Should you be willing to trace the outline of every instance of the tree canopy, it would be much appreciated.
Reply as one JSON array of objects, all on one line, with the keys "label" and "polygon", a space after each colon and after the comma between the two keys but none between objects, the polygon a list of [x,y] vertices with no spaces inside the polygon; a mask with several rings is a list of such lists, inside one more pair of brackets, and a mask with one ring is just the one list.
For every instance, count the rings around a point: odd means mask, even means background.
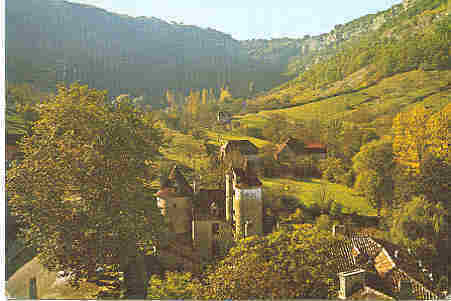
[{"label": "tree canopy", "polygon": [[392,143],[390,139],[383,139],[370,142],[362,147],[359,153],[356,154],[353,159],[354,164],[353,167],[355,172],[357,173],[356,188],[363,193],[366,197],[378,211],[378,215],[380,215],[380,210],[392,199],[394,182],[392,177],[394,166]]},{"label": "tree canopy", "polygon": [[252,237],[242,240],[236,247],[232,248],[227,257],[223,260],[203,278],[199,284],[195,286],[193,294],[196,298],[207,299],[244,299],[275,298],[279,299],[286,298],[325,298],[333,296],[336,290],[334,279],[336,275],[335,262],[328,258],[328,247],[335,239],[329,231],[322,231],[311,225],[294,225],[293,231],[284,231],[276,232],[264,237]]},{"label": "tree canopy", "polygon": [[36,248],[43,263],[52,269],[69,271],[75,280],[88,277],[98,266],[116,264],[124,270],[145,252],[145,248],[157,244],[163,222],[155,200],[146,183],[153,178],[153,165],[158,158],[158,153],[163,137],[151,113],[141,114],[127,98],[109,105],[106,98],[106,91],[99,91],[75,84],[68,88],[60,85],[57,95],[36,107],[40,119],[33,124],[32,135],[26,137],[20,146],[25,158],[14,165],[8,173],[7,186],[9,198],[8,205],[23,225],[22,235],[29,244]]}]

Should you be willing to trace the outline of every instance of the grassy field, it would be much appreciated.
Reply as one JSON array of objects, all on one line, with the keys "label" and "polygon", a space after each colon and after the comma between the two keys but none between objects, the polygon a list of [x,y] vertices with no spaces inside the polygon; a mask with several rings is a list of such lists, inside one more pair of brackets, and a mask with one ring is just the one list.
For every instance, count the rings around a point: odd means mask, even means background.
[{"label": "grassy field", "polygon": [[[451,101],[450,89],[451,81],[451,71],[424,71],[416,70],[387,78],[374,85],[352,93],[344,94],[290,108],[261,111],[259,113],[247,114],[239,117],[241,123],[251,127],[263,127],[271,114],[276,113],[284,115],[289,119],[296,120],[316,119],[325,120],[337,119],[352,120],[360,110],[365,110],[382,115],[410,109],[413,105],[421,103],[433,110],[439,110]],[[297,94],[290,95],[292,103],[302,103],[310,101],[306,97],[311,100],[315,98],[307,91],[293,89]],[[330,91],[318,92],[318,96],[326,96],[336,92],[335,88]],[[290,94],[283,91],[276,91],[273,98],[277,98],[279,94]],[[295,101],[301,97],[303,101]]]},{"label": "grassy field", "polygon": [[231,140],[248,140],[254,144],[259,148],[260,148],[268,144],[269,142],[265,140],[256,138],[254,137],[245,136],[230,134],[219,133],[211,131],[208,131],[207,134],[213,144],[219,145],[221,143],[218,141],[218,137],[224,141]]},{"label": "grassy field", "polygon": [[357,195],[355,191],[343,185],[331,183],[320,179],[313,179],[296,180],[283,178],[273,179],[266,178],[262,179],[263,187],[263,193],[278,194],[297,198],[301,203],[307,206],[310,206],[318,200],[318,196],[324,184],[330,197],[339,203],[343,205],[343,211],[346,213],[356,212],[362,215],[375,216],[376,212],[364,198]]},{"label": "grassy field", "polygon": [[[165,158],[171,161],[177,162],[186,166],[191,167],[196,166],[196,170],[206,166],[206,151],[202,141],[195,138],[193,136],[176,131],[165,129],[172,137],[171,146],[163,149],[162,152]],[[259,148],[260,148],[269,143],[268,141],[252,137],[235,135],[230,133],[219,133],[209,130],[205,132],[209,143],[216,145],[219,147],[222,142],[229,140],[248,140],[255,144]]]}]

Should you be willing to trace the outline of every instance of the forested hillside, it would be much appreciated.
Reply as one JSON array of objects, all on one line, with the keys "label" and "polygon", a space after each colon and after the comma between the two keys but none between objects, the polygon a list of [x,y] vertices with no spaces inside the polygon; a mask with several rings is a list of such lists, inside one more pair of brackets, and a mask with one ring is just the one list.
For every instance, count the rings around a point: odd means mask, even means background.
[{"label": "forested hillside", "polygon": [[[237,41],[229,35],[210,28],[206,29],[174,22],[170,23],[153,17],[132,17],[116,14],[91,6],[72,3],[61,0],[8,0],[6,4],[7,80],[12,83],[27,82],[43,90],[54,89],[56,83],[68,84],[77,81],[99,89],[107,89],[112,96],[127,94],[144,97],[146,103],[161,107],[167,104],[164,96],[167,90],[188,96],[189,90],[213,89],[218,97],[221,88],[227,86],[234,97],[253,95],[257,92],[270,89],[304,72],[314,63],[322,61],[334,55],[346,42],[387,27],[401,16],[408,14],[417,14],[415,10],[402,4],[396,5],[385,11],[365,16],[345,24],[336,25],[332,31],[318,36],[306,36],[295,39],[284,38],[280,39]],[[430,1],[429,7],[434,7],[438,1]]]},{"label": "forested hillside", "polygon": [[[415,70],[432,71],[441,71],[448,70],[451,65],[451,59],[449,50],[450,38],[449,34],[451,27],[448,1],[444,0],[430,1],[416,1],[411,6],[375,31],[364,34],[342,44],[333,55],[326,57],[317,57],[319,62],[308,67],[306,71],[299,74],[297,78],[256,97],[251,103],[259,109],[270,109],[287,107],[346,94],[363,90],[375,85],[385,78],[398,74]],[[438,79],[446,80],[446,78],[438,77]]]},{"label": "forested hillside", "polygon": [[[64,272],[56,283],[78,284],[85,298],[165,299],[190,298],[200,299],[293,298],[337,298],[337,263],[349,256],[354,267],[364,268],[376,289],[396,299],[403,299],[398,288],[387,289],[387,283],[398,284],[394,271],[378,270],[377,262],[356,249],[331,257],[332,245],[356,233],[392,245],[394,259],[409,259],[409,275],[439,297],[448,293],[450,275],[449,210],[451,168],[450,141],[451,96],[450,9],[448,0],[405,0],[387,10],[336,26],[331,32],[311,37],[239,41],[222,32],[145,17],[134,18],[60,0],[6,0],[7,56],[6,114],[9,158],[7,164],[8,215],[17,218],[17,225],[8,234],[8,269],[10,293],[19,290],[32,297],[32,280],[41,277],[37,264],[21,266],[35,250],[46,269]],[[233,194],[234,235],[227,217],[224,228],[217,223],[222,219],[222,198]],[[46,285],[38,297],[73,298],[72,292],[54,292],[55,285]],[[203,231],[195,222],[208,222],[208,238],[194,239]],[[175,231],[173,220],[186,218],[184,233]],[[11,243],[17,240],[30,253],[17,254]],[[216,253],[208,258],[194,252],[210,249]],[[239,220],[242,207],[249,211],[247,220]],[[251,151],[232,146],[244,143]],[[245,230],[246,239],[241,239],[241,224]],[[248,236],[261,222],[261,230]],[[257,200],[259,207],[246,205]],[[205,201],[199,197],[208,191]]]},{"label": "forested hillside", "polygon": [[[199,27],[166,22],[156,18],[139,17],[137,18],[111,13],[99,8],[57,0],[7,0],[6,5],[7,75],[10,82],[28,82],[40,88],[54,88],[57,81],[68,84],[77,80],[99,89],[108,89],[112,96],[127,93],[137,96],[156,97],[148,102],[158,106],[167,89],[176,90],[185,94],[191,89],[212,88],[216,90],[226,85],[230,87],[234,95],[247,95],[249,83],[252,79],[256,87],[270,87],[281,82],[280,72],[274,72],[271,77],[271,66],[254,64],[247,54],[231,36],[212,29],[203,29]],[[265,77],[257,78],[264,71]]]}]

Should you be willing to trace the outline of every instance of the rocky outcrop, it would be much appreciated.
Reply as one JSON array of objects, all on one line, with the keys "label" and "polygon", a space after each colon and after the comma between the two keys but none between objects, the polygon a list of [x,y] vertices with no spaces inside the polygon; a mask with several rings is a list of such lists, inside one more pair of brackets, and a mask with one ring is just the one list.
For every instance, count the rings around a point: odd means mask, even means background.
[{"label": "rocky outcrop", "polygon": [[412,6],[412,4],[417,0],[403,0],[402,4],[404,9],[407,9]]}]

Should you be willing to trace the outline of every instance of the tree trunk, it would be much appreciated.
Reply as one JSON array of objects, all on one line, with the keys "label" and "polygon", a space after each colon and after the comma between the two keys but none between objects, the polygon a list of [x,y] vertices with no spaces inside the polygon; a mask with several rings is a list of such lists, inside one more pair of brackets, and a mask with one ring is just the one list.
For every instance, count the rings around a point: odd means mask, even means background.
[{"label": "tree trunk", "polygon": [[121,264],[124,272],[124,281],[126,292],[125,290],[124,299],[146,299],[147,295],[147,290],[148,280],[144,256],[135,249],[128,248],[129,250],[128,254],[125,254],[126,258]]}]

